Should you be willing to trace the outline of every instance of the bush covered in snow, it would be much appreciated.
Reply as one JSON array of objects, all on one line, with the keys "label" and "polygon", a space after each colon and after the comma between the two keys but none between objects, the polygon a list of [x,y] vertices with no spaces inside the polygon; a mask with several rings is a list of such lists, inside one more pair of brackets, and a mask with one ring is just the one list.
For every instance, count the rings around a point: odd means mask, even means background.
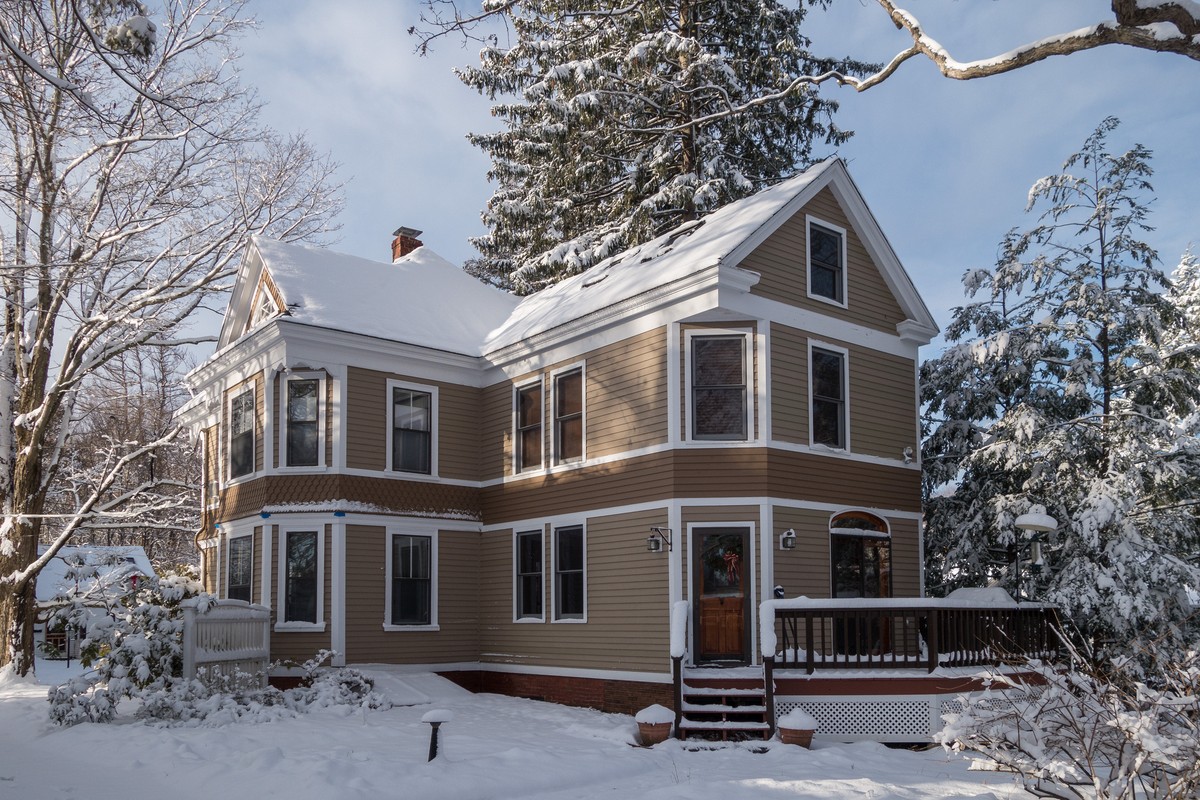
[{"label": "bush covered in snow", "polygon": [[1200,653],[1192,652],[1163,666],[1151,679],[1134,659],[1119,659],[1062,670],[1038,664],[1031,665],[1035,680],[1016,684],[998,678],[990,691],[958,698],[964,707],[960,714],[948,714],[938,741],[949,748],[974,750],[1021,776],[1027,789],[1036,796],[1057,798],[1182,800],[1197,797],[1200,790]]},{"label": "bush covered in snow", "polygon": [[[172,575],[143,579],[121,592],[110,592],[101,598],[80,592],[63,596],[49,623],[70,625],[81,632],[81,661],[92,669],[49,691],[50,719],[60,725],[113,720],[120,700],[139,700],[138,717],[157,721],[217,725],[244,719],[263,720],[316,708],[343,707],[386,708],[390,702],[374,692],[370,679],[355,670],[324,668],[333,651],[323,651],[303,665],[304,679],[299,687],[286,691],[269,688],[243,690],[248,682],[231,675],[226,681],[182,678],[183,600],[198,598],[200,614],[210,608],[216,599],[200,591],[200,585],[189,576]],[[81,571],[77,585],[87,585],[84,564],[72,567]]]}]

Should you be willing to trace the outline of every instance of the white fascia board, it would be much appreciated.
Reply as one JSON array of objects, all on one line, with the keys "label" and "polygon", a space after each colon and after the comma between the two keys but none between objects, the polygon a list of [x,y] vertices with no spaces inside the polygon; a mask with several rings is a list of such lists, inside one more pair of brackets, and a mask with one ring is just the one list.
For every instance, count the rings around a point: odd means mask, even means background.
[{"label": "white fascia board", "polygon": [[243,327],[252,312],[250,307],[264,267],[264,262],[252,238],[248,242],[240,264],[218,339],[218,350],[239,339],[239,329]]},{"label": "white fascia board", "polygon": [[209,427],[218,421],[221,411],[223,392],[226,386],[242,381],[247,377],[282,365],[285,354],[285,346],[275,324],[268,323],[215,355],[186,375],[185,382],[198,398],[204,398],[202,402],[186,404],[179,418],[182,423],[196,427]]}]

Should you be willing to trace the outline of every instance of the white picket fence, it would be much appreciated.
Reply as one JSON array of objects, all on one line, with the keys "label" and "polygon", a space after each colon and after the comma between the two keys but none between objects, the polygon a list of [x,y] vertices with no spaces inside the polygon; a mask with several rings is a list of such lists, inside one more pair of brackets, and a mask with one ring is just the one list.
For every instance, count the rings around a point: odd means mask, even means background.
[{"label": "white picket fence", "polygon": [[242,601],[225,599],[218,601],[202,613],[196,600],[184,601],[183,658],[183,677],[199,679],[211,687],[217,684],[230,688],[246,688],[266,685],[269,657],[270,608]]}]

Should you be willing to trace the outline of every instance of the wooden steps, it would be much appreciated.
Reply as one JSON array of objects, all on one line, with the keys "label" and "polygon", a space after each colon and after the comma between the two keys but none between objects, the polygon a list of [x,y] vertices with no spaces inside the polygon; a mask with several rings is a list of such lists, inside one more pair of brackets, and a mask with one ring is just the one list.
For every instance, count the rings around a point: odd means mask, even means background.
[{"label": "wooden steps", "polygon": [[681,719],[678,734],[682,738],[731,741],[768,739],[771,733],[766,713],[766,694],[763,677],[723,676],[721,670],[703,669],[684,669],[682,683]]}]

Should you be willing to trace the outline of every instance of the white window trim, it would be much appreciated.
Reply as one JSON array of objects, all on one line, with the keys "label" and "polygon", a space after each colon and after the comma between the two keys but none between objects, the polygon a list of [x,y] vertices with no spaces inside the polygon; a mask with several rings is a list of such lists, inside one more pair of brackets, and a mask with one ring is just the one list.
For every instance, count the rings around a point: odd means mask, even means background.
[{"label": "white window trim", "polygon": [[[586,462],[587,458],[586,442],[587,438],[587,406],[586,375],[585,362],[581,361],[553,371],[550,375],[551,396],[549,405],[552,430],[550,432],[551,446],[551,467],[577,466]],[[559,447],[557,405],[558,379],[562,376],[578,370],[581,380],[581,455],[578,459],[564,460],[559,459]]]},{"label": "white window trim", "polygon": [[[326,449],[327,407],[327,376],[324,372],[308,371],[287,372],[278,383],[280,387],[278,415],[279,425],[277,425],[279,442],[279,463],[276,468],[280,472],[302,472],[326,469],[325,453]],[[317,464],[313,466],[287,466],[288,460],[287,448],[288,430],[287,404],[288,400],[288,383],[294,380],[318,380],[317,417],[318,442],[317,447]]]},{"label": "white window trim", "polygon": [[[544,377],[539,375],[536,379],[514,385],[511,397],[512,407],[511,420],[512,442],[512,471],[513,475],[535,474],[546,469],[547,459],[545,450],[546,432],[546,391]],[[539,465],[535,467],[523,468],[521,456],[519,417],[519,396],[522,391],[537,385],[540,389],[540,450],[542,458]]]},{"label": "white window trim", "polygon": [[250,548],[251,565],[250,570],[250,598],[249,602],[254,603],[254,575],[255,555],[253,545],[253,527],[249,531],[243,532],[231,530],[226,532],[225,536],[226,542],[223,574],[225,578],[225,597],[228,598],[228,592],[231,585],[230,571],[231,567],[232,545],[233,540],[251,539]]},{"label": "white window trim", "polygon": [[[277,556],[277,574],[279,578],[276,589],[277,609],[278,617],[273,629],[278,632],[322,632],[326,630],[326,624],[324,603],[325,585],[325,525],[321,523],[304,524],[298,523],[278,526],[279,546]],[[317,621],[313,623],[300,621],[286,621],[282,619],[285,615],[287,573],[286,568],[287,536],[292,533],[310,533],[315,531],[317,535]]]},{"label": "white window trim", "polygon": [[[438,600],[438,565],[439,537],[438,530],[419,526],[414,527],[388,526],[386,530],[385,571],[385,601],[383,613],[383,630],[389,632],[405,632],[440,631]],[[430,623],[409,625],[394,624],[389,621],[392,604],[393,571],[393,539],[397,536],[416,536],[430,538],[430,590],[431,594]]]},{"label": "white window trim", "polygon": [[[684,420],[685,435],[684,439],[686,443],[710,447],[733,446],[743,446],[756,443],[754,421],[754,408],[757,400],[752,366],[755,354],[752,330],[745,328],[713,328],[709,329],[691,329],[686,331],[683,358],[683,376],[685,397]],[[745,386],[745,419],[746,439],[721,439],[693,438],[694,411],[693,398],[693,338],[731,337],[741,336],[743,340],[743,382]]]},{"label": "white window trim", "polygon": [[[226,402],[226,421],[224,435],[226,446],[220,472],[224,477],[224,485],[228,486],[254,478],[257,473],[256,464],[258,455],[256,442],[259,429],[259,421],[257,415],[257,393],[259,389],[257,381],[251,379],[236,389],[227,393]],[[249,472],[236,477],[232,476],[232,441],[233,437],[232,414],[233,401],[247,393],[252,395],[252,409],[253,427],[251,433],[251,468]]]},{"label": "white window trim", "polygon": [[[552,624],[582,624],[588,622],[588,587],[587,528],[585,519],[575,522],[562,522],[552,526],[549,552],[550,572],[550,588],[551,620]],[[557,548],[559,531],[567,528],[579,528],[581,536],[583,595],[583,607],[582,616],[578,618],[562,618],[558,616],[557,578],[558,574],[557,563]]]},{"label": "white window trim", "polygon": [[[437,478],[439,474],[439,438],[438,433],[440,419],[439,391],[437,386],[393,379],[387,379],[386,384],[385,407],[386,426],[385,475],[425,478]],[[397,470],[393,469],[394,415],[393,390],[397,388],[430,394],[430,472],[426,473]]]},{"label": "white window trim", "polygon": [[[547,534],[544,526],[533,528],[527,528],[523,530],[514,529],[512,538],[513,554],[513,567],[512,571],[513,579],[513,622],[520,624],[544,623],[546,619],[547,556]],[[520,612],[519,537],[523,534],[535,534],[540,535],[542,612],[537,616],[522,616]]]},{"label": "white window trim", "polygon": [[[846,229],[840,226],[810,215],[806,215],[805,244],[805,285],[808,298],[842,308],[848,308],[848,263],[847,246],[848,238]],[[811,228],[813,224],[840,235],[841,239],[840,256],[841,294],[842,300],[840,301],[812,292],[811,233]]]},{"label": "white window trim", "polygon": [[[835,453],[851,453],[851,439],[850,372],[850,353],[847,348],[815,340],[809,339],[807,353],[808,373],[807,377],[808,391],[808,409],[809,445],[813,450]],[[843,446],[839,448],[814,442],[814,404],[813,353],[814,349],[830,352],[842,356],[842,374]]]}]

